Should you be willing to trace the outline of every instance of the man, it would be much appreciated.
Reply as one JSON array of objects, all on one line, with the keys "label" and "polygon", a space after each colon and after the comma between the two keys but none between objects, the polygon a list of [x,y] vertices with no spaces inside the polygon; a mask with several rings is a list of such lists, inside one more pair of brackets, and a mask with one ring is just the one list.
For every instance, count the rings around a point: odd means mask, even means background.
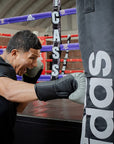
[{"label": "man", "polygon": [[[37,80],[39,76],[39,72],[37,62],[37,60],[40,55],[41,44],[36,35],[32,33],[32,32],[28,30],[23,30],[25,31],[20,31],[15,34],[10,40],[7,47],[5,52],[0,57],[0,127],[1,131],[0,138],[1,139],[5,140],[1,143],[7,143],[11,144],[13,139],[13,130],[15,122],[17,105],[18,107],[20,102],[21,103],[27,102],[35,100],[43,100],[43,101],[55,99],[60,98],[69,98],[69,95],[72,93],[81,85],[80,81],[80,77],[78,81],[72,74],[63,78],[53,81],[39,83],[35,84]],[[17,81],[16,74],[22,76],[23,76],[23,80],[27,82],[20,81]],[[35,73],[31,73],[32,69]],[[35,71],[34,67],[36,67]],[[30,83],[34,83],[34,84],[30,84]]]}]

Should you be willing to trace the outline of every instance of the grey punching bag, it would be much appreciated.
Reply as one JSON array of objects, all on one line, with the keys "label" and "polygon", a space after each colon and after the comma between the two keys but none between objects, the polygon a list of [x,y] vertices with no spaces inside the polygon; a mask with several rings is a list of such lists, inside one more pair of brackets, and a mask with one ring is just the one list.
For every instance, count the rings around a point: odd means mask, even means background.
[{"label": "grey punching bag", "polygon": [[77,0],[76,2],[78,22],[79,41],[82,58],[86,76],[87,78],[87,88],[85,101],[84,106],[84,112],[82,124],[81,144],[114,144],[114,88],[114,0]]}]

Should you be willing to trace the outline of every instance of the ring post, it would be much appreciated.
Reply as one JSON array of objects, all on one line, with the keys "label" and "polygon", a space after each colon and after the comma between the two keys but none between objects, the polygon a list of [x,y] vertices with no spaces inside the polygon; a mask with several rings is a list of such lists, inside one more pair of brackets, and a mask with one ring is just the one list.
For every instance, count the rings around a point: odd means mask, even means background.
[{"label": "ring post", "polygon": [[59,72],[60,66],[60,59],[61,53],[60,49],[61,37],[61,24],[60,9],[61,9],[60,0],[53,0],[53,10],[52,15],[53,31],[53,41],[52,56],[53,61],[52,63],[52,67],[51,80],[55,80],[58,79]]}]

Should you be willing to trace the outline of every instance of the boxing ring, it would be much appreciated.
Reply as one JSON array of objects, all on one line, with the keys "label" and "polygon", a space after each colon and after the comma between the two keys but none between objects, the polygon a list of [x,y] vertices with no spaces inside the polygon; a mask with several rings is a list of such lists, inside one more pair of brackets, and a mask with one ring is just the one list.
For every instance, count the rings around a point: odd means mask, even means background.
[{"label": "boxing ring", "polygon": [[[67,144],[68,143],[73,144],[80,143],[81,129],[81,124],[83,112],[83,105],[77,104],[68,100],[54,100],[46,102],[36,101],[35,101],[28,104],[28,105],[22,113],[18,113],[17,116],[15,132],[15,144],[24,144],[26,143],[31,144],[31,143],[35,144],[39,143],[40,144],[54,143],[55,144],[61,143],[61,141]],[[0,25],[15,23],[20,22],[30,21],[47,18],[51,18],[52,16],[52,12],[44,12],[46,13],[31,14],[23,16],[8,18],[0,19]],[[48,81],[52,78],[51,77],[50,73],[53,71],[49,70],[45,70],[45,64],[47,62],[51,62],[54,60],[50,59],[46,59],[45,56],[43,58],[45,59],[45,63],[42,61],[44,65],[44,69],[43,73],[38,80],[39,81]],[[60,49],[61,51],[72,50],[80,50],[79,45],[78,43],[71,43],[67,44],[60,44]],[[76,10],[75,8],[71,8],[71,9],[60,10],[60,16],[70,15],[72,14],[76,14]],[[43,45],[41,51],[42,54],[46,52],[48,52],[52,51],[53,45]],[[65,70],[65,74],[76,72],[83,72],[83,70]],[[67,62],[82,62],[82,59],[67,59]],[[8,46],[0,46],[0,54],[2,54],[5,49]],[[10,34],[0,34],[0,36],[12,37],[12,35]],[[51,39],[54,37],[52,36],[48,36],[44,38],[47,39]],[[71,35],[71,39],[73,37],[78,37],[78,35]],[[18,80],[22,80],[22,77],[18,76],[17,77]],[[60,78],[64,75],[60,74],[59,74],[58,78]],[[67,36],[61,36],[61,38],[67,38]],[[64,62],[64,59],[61,59],[60,62]]]}]

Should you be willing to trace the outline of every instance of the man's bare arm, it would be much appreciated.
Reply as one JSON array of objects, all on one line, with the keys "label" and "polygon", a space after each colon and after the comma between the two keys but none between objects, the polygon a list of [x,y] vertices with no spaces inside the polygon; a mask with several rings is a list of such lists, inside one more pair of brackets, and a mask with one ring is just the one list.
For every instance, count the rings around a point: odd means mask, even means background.
[{"label": "man's bare arm", "polygon": [[14,102],[27,102],[35,100],[39,99],[38,98],[35,92],[34,85],[35,84],[31,84],[20,81],[16,81],[6,77],[0,77],[0,95],[4,97],[8,100]]},{"label": "man's bare arm", "polygon": [[[24,82],[18,81],[13,80],[5,77],[1,77],[0,80],[0,95],[4,96],[4,97],[10,101],[19,102],[27,102],[39,99],[41,101],[46,101],[54,99],[69,98],[69,95],[73,92],[77,90],[78,86],[77,80],[75,79],[75,75],[69,75],[62,78],[58,79],[54,81],[43,82],[33,85],[35,84],[29,84]],[[79,85],[81,85],[80,82]],[[80,77],[79,78],[80,80]]]}]

